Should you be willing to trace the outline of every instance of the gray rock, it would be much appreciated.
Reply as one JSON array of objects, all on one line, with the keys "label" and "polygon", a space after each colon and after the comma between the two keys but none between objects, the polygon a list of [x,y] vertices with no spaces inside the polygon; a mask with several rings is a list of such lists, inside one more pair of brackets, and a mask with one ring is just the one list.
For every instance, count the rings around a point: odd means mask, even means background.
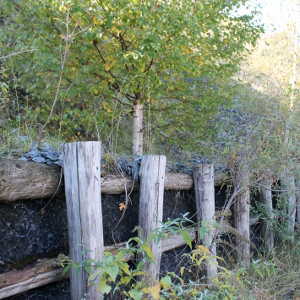
[{"label": "gray rock", "polygon": [[128,175],[132,175],[132,162],[129,162],[124,159],[120,159],[119,158],[118,163],[123,171],[127,173]]},{"label": "gray rock", "polygon": [[21,157],[17,160],[22,161],[28,161],[26,157]]},{"label": "gray rock", "polygon": [[56,151],[52,146],[47,143],[42,147],[41,151],[44,152],[56,152]]},{"label": "gray rock", "polygon": [[60,167],[62,167],[63,161],[64,160],[57,160],[59,161],[54,161],[53,164],[55,164],[59,166]]},{"label": "gray rock", "polygon": [[189,169],[182,169],[181,172],[189,175],[193,176],[193,170]]},{"label": "gray rock", "polygon": [[32,160],[32,161],[40,163],[45,163],[47,161],[46,158],[37,156],[38,157],[34,157]]},{"label": "gray rock", "polygon": [[184,165],[185,164],[180,163],[176,163],[176,167],[180,170],[188,168]]},{"label": "gray rock", "polygon": [[29,152],[25,154],[25,157],[30,159],[34,159],[33,158],[41,156],[40,151],[36,148],[32,148]]},{"label": "gray rock", "polygon": [[52,164],[52,160],[51,159],[47,159],[46,161],[47,165],[51,165]]},{"label": "gray rock", "polygon": [[132,164],[132,177],[135,182],[138,182],[139,180],[139,172],[141,164],[141,160],[142,158],[141,156],[137,158]]},{"label": "gray rock", "polygon": [[53,161],[55,161],[59,159],[59,154],[55,151],[53,151],[49,152],[51,151],[44,152],[46,151],[42,151],[41,154],[45,157]]}]

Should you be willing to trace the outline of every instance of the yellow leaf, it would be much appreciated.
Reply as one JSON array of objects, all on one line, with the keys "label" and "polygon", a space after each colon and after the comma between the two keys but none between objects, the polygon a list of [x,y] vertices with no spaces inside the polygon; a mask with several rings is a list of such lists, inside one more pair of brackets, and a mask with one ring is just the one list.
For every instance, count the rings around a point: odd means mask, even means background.
[{"label": "yellow leaf", "polygon": [[160,284],[159,282],[155,282],[153,286],[148,288],[144,288],[142,291],[145,293],[150,294],[153,298],[154,300],[159,299],[160,299],[159,293],[160,291]]},{"label": "yellow leaf", "polygon": [[94,19],[93,19],[95,24],[97,25],[101,23],[100,19],[99,21],[95,16]]},{"label": "yellow leaf", "polygon": [[119,203],[119,210],[121,211],[125,209],[125,204],[123,203]]},{"label": "yellow leaf", "polygon": [[148,256],[152,261],[153,262],[155,263],[155,259],[152,251],[149,246],[148,246],[144,244],[145,245],[142,245],[143,250],[147,253]]},{"label": "yellow leaf", "polygon": [[209,259],[209,256],[205,255],[201,257],[198,262],[199,266],[201,264],[203,260],[208,259]]},{"label": "yellow leaf", "polygon": [[7,74],[3,73],[3,75],[2,73],[3,77],[7,78]]},{"label": "yellow leaf", "polygon": [[202,252],[206,253],[211,254],[211,253],[208,248],[207,248],[202,245],[198,245],[197,248],[201,250]]},{"label": "yellow leaf", "polygon": [[125,265],[122,265],[122,270],[128,275],[130,275],[130,271],[127,264],[123,264]]}]

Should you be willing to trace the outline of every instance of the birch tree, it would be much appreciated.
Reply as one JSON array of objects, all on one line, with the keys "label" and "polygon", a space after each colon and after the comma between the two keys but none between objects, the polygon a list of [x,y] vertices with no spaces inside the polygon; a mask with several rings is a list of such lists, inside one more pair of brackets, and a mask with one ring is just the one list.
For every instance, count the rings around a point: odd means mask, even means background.
[{"label": "birch tree", "polygon": [[[47,112],[53,93],[52,84],[59,69],[59,52],[64,27],[63,16],[66,11],[70,11],[70,31],[78,24],[72,39],[72,45],[65,69],[61,87],[62,94],[67,90],[70,101],[65,103],[65,107],[75,102],[74,106],[65,111],[65,122],[69,117],[78,128],[77,115],[84,116],[84,122],[92,123],[96,115],[105,123],[108,115],[113,120],[124,114],[133,114],[132,153],[143,154],[143,135],[148,125],[143,117],[146,110],[157,123],[151,128],[172,138],[177,133],[183,132],[188,129],[197,133],[203,131],[203,124],[220,104],[225,104],[230,100],[216,96],[217,92],[216,84],[221,87],[237,70],[240,63],[246,56],[249,43],[254,45],[262,28],[252,24],[253,15],[236,16],[231,12],[247,1],[211,1],[177,0],[163,1],[159,0],[133,1],[83,0],[61,1],[22,1],[14,0],[2,5],[6,8],[9,29],[3,38],[7,42],[13,40],[14,49],[18,49],[31,43],[38,49],[35,53],[23,55],[21,64],[13,60],[20,78],[33,83],[26,88],[40,101],[39,109]],[[18,37],[13,39],[12,32]]]}]

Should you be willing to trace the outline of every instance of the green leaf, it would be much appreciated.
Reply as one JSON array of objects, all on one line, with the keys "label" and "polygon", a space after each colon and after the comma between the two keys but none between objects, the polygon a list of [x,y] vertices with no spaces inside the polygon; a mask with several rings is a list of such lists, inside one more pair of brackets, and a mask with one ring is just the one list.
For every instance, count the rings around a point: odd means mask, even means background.
[{"label": "green leaf", "polygon": [[85,265],[85,269],[90,276],[91,273],[91,269],[90,265]]},{"label": "green leaf", "polygon": [[143,265],[143,261],[140,261],[137,266],[136,272],[139,272],[141,269]]},{"label": "green leaf", "polygon": [[192,249],[191,237],[190,236],[187,231],[183,230],[181,230],[181,233],[184,239],[191,249]]},{"label": "green leaf", "polygon": [[163,235],[161,231],[158,235],[157,240],[157,244],[159,244]]},{"label": "green leaf", "polygon": [[153,233],[151,233],[146,242],[148,244],[154,239],[157,237],[157,234]]},{"label": "green leaf", "polygon": [[121,260],[123,258],[127,251],[126,250],[123,250],[119,251],[116,257],[116,260]]},{"label": "green leaf", "polygon": [[170,287],[171,287],[172,284],[171,277],[167,275],[163,278],[162,278],[160,282],[164,289],[166,289]]},{"label": "green leaf", "polygon": [[126,273],[128,275],[130,275],[131,274],[129,269],[128,264],[123,264],[122,267],[121,267],[125,274]]},{"label": "green leaf", "polygon": [[205,226],[202,226],[200,229],[200,239],[202,239],[204,237],[205,233]]},{"label": "green leaf", "polygon": [[155,259],[152,251],[149,246],[148,246],[144,244],[143,246],[142,244],[143,250],[147,253],[148,257],[152,260],[151,261],[155,263]]},{"label": "green leaf", "polygon": [[263,275],[260,269],[256,268],[254,268],[257,273],[259,274],[262,279],[263,279]]},{"label": "green leaf", "polygon": [[135,300],[141,300],[144,293],[140,291],[136,290],[131,290],[129,293],[130,297],[131,297]]},{"label": "green leaf", "polygon": [[119,271],[119,267],[115,265],[111,266],[108,266],[104,268],[103,267],[103,271],[110,275],[110,276],[113,280],[115,282],[117,276]]},{"label": "green leaf", "polygon": [[78,276],[81,270],[81,267],[77,267],[76,272],[76,276]]},{"label": "green leaf", "polygon": [[65,273],[69,271],[69,270],[72,266],[72,264],[68,264],[64,269],[62,275],[67,274]]},{"label": "green leaf", "polygon": [[97,291],[101,291],[104,294],[108,294],[110,292],[111,288],[111,286],[106,284],[106,280],[107,279],[103,278],[102,277],[101,282],[97,288]]}]

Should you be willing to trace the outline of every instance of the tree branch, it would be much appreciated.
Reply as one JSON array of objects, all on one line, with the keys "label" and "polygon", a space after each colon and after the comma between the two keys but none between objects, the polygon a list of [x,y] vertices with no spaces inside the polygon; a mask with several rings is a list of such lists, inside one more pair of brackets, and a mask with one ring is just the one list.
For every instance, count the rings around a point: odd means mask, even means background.
[{"label": "tree branch", "polygon": [[121,104],[125,106],[127,106],[133,109],[134,107],[132,104],[124,102],[120,99],[118,97],[114,97],[114,95],[112,98]]},{"label": "tree branch", "polygon": [[67,33],[65,39],[65,49],[61,67],[61,71],[59,80],[54,100],[51,108],[50,113],[45,123],[40,127],[39,134],[39,148],[41,145],[41,140],[43,131],[46,126],[50,120],[51,116],[52,116],[55,105],[57,101],[60,88],[62,79],[67,56],[69,47],[69,38],[72,37],[77,27],[78,23],[76,24],[74,29],[70,36],[69,34],[70,12],[70,8],[69,8],[67,16]]},{"label": "tree branch", "polygon": [[149,66],[142,72],[145,73],[146,73],[151,67],[153,63],[153,58],[150,62]]}]

